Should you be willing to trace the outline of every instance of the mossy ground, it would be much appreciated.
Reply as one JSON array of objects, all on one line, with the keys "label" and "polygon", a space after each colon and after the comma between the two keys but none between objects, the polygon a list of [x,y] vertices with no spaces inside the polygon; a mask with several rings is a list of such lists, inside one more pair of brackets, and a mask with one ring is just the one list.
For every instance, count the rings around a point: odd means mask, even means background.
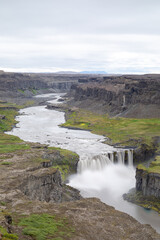
[{"label": "mossy ground", "polygon": [[61,240],[66,239],[71,236],[74,231],[75,230],[71,227],[66,218],[58,219],[55,216],[47,214],[33,214],[28,217],[21,219],[18,225],[23,227],[23,234],[32,236],[34,239],[39,240],[45,240],[49,239],[56,240]]},{"label": "mossy ground", "polygon": [[94,113],[85,110],[79,109],[73,112],[66,112],[67,120],[68,121],[61,126],[70,127],[71,127],[83,129],[90,130],[94,133],[98,134],[103,135],[112,139],[112,143],[126,142],[127,141],[131,139],[143,139],[144,143],[150,144],[151,141],[154,136],[159,136],[160,134],[160,119],[143,119],[121,118],[110,118],[107,114],[103,115],[94,114]]},{"label": "mossy ground", "polygon": [[1,226],[0,227],[0,234],[2,234],[2,238],[0,238],[2,240],[18,240],[18,236],[17,235],[8,233],[6,229]]},{"label": "mossy ground", "polygon": [[54,168],[58,168],[61,173],[61,174],[63,181],[66,179],[69,174],[74,173],[75,173],[76,169],[76,165],[79,159],[79,155],[71,151],[59,148],[53,147],[48,147],[48,152],[51,153],[55,153],[56,156],[57,152],[60,159],[60,160],[56,161],[56,158],[53,162],[53,166]]},{"label": "mossy ground", "polygon": [[[0,120],[0,168],[2,175],[2,179],[6,176],[11,175],[12,171],[19,171],[30,168],[35,168],[39,167],[42,162],[50,160],[44,158],[43,155],[45,152],[52,153],[58,156],[58,162],[55,162],[53,167],[59,169],[61,173],[63,180],[65,180],[68,174],[74,171],[74,167],[73,166],[76,161],[78,161],[78,155],[70,151],[58,148],[53,147],[49,148],[45,145],[42,145],[34,143],[27,143],[23,141],[17,137],[3,133],[12,129],[16,125],[15,117],[18,113],[19,109],[26,106],[18,106],[14,104],[2,103],[1,101],[0,106],[0,114],[6,117]],[[39,240],[52,239],[57,240],[68,239],[72,239],[72,237],[74,230],[71,226],[66,218],[50,214],[34,214],[24,218],[24,216],[20,215],[16,212],[10,214],[13,215],[13,232],[16,234],[10,234],[4,226],[0,226],[0,234],[3,234],[2,240],[11,240],[9,239],[18,240],[26,240],[30,239]],[[5,214],[9,214],[12,209],[6,201],[2,200],[0,203],[0,222],[3,223]],[[27,203],[26,208],[28,212],[29,206]],[[32,102],[28,102],[27,105],[32,105]],[[25,203],[22,208],[22,213],[24,210]],[[32,200],[29,204],[33,205]],[[6,189],[3,185],[5,185],[2,182],[2,186]],[[12,183],[8,185],[11,187]],[[17,181],[20,181],[18,177]],[[16,184],[16,178],[14,182]]]},{"label": "mossy ground", "polygon": [[[25,143],[17,137],[15,136],[11,136],[3,133],[6,131],[8,131],[10,130],[15,126],[16,122],[15,117],[18,113],[18,110],[20,107],[14,104],[3,103],[3,105],[1,102],[0,111],[0,115],[4,115],[5,117],[4,119],[0,119],[0,153],[6,153],[15,152],[13,151],[28,149],[29,147],[29,145]],[[10,107],[10,109],[7,108],[8,107]],[[6,106],[6,109],[5,108]]]},{"label": "mossy ground", "polygon": [[143,165],[144,164],[140,164],[136,167],[139,169],[141,169],[147,172],[148,173],[156,173],[160,174],[160,156],[156,156],[155,161],[151,162],[148,168]]}]

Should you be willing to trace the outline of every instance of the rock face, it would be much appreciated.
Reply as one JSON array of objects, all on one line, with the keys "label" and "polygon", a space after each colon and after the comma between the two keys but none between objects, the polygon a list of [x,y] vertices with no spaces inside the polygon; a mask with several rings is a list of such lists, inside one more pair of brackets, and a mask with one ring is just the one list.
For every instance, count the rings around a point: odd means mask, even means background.
[{"label": "rock face", "polygon": [[150,146],[146,144],[142,143],[143,144],[139,144],[139,147],[135,148],[133,152],[133,155],[134,163],[140,163],[147,160],[152,158],[155,154],[156,148],[157,150],[156,146],[157,148],[156,144],[154,144]]},{"label": "rock face", "polygon": [[65,91],[65,92],[69,91],[72,85],[79,82],[77,81],[79,80],[87,79],[87,80],[93,76],[82,74],[84,75],[78,74],[73,74],[43,73],[29,73],[31,74],[25,73],[12,73],[0,72],[0,91],[8,90],[13,91],[19,90],[36,89],[42,89],[51,88],[57,90],[61,91],[59,92]]},{"label": "rock face", "polygon": [[[159,91],[160,87],[160,75],[145,75],[141,76],[135,75],[129,75],[106,77],[102,77],[102,78],[72,86],[72,93],[74,100],[72,104],[81,104],[81,107],[88,107],[90,106],[91,110],[96,110],[100,108],[102,112],[107,112],[111,115],[123,114],[121,116],[132,117],[160,117],[160,111],[159,109],[160,99]],[[88,99],[92,99],[91,103]],[[97,102],[101,103],[101,106],[99,103],[99,106]]]},{"label": "rock face", "polygon": [[23,182],[20,186],[21,191],[32,200],[37,200],[49,202],[58,202],[76,200],[81,198],[78,190],[72,188],[65,185],[62,185],[62,182],[60,173],[57,169],[51,168],[43,168],[35,171],[23,181]]},{"label": "rock face", "polygon": [[142,169],[136,169],[136,188],[138,191],[142,191],[143,195],[146,196],[155,196],[156,198],[160,198],[160,174],[156,173],[149,173],[146,171]]}]

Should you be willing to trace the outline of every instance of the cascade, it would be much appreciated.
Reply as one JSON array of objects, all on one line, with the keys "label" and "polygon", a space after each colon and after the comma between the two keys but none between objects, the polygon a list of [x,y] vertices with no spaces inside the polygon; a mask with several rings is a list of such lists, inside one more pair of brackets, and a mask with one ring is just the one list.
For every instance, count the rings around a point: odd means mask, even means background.
[{"label": "cascade", "polygon": [[[127,149],[129,150],[122,149],[121,150],[117,150],[117,152],[112,152],[104,153],[97,155],[90,156],[86,155],[81,156],[81,157],[78,163],[77,172],[80,173],[87,169],[94,170],[99,170],[103,169],[106,165],[111,164],[117,163],[122,164],[126,164],[130,166],[133,166],[133,150]],[[125,154],[127,151],[127,156],[125,156]],[[127,157],[127,159],[124,158]]]},{"label": "cascade", "polygon": [[128,165],[133,166],[133,150],[132,149],[128,149]]}]

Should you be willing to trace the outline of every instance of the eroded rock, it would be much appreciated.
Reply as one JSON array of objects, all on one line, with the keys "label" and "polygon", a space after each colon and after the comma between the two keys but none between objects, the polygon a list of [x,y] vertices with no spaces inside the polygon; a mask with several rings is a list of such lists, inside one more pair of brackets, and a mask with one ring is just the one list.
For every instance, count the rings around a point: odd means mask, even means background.
[{"label": "eroded rock", "polygon": [[54,202],[71,201],[76,200],[81,198],[81,197],[78,190],[72,188],[62,184],[62,181],[60,172],[55,168],[42,168],[35,171],[30,175],[26,178],[20,186],[21,191],[32,200],[37,200],[49,202]]}]

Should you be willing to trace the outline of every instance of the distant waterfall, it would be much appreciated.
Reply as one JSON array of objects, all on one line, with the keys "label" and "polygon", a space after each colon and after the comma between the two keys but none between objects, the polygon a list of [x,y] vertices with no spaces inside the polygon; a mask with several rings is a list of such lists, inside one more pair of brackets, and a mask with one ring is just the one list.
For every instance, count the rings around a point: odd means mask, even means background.
[{"label": "distant waterfall", "polygon": [[87,155],[80,158],[80,160],[78,163],[77,171],[80,173],[87,169],[94,170],[98,170],[103,169],[106,165],[111,164],[117,163],[124,164],[132,166],[133,164],[133,150],[128,149],[128,150],[123,149],[125,150],[120,149],[122,150],[117,150],[117,152],[102,153],[101,155],[87,156]]}]

